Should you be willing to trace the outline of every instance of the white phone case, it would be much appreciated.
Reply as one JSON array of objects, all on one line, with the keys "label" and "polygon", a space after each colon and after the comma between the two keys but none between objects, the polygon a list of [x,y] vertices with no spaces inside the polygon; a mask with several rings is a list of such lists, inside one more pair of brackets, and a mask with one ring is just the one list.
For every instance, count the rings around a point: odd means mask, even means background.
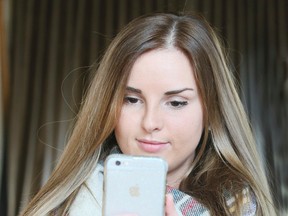
[{"label": "white phone case", "polygon": [[157,157],[152,157],[120,155],[115,154],[108,156],[105,162],[104,169],[104,183],[103,206],[103,216],[114,216],[124,214],[135,214],[138,216],[163,216],[165,212],[164,208],[165,202],[166,180],[166,176],[168,167],[166,162],[162,159]]}]

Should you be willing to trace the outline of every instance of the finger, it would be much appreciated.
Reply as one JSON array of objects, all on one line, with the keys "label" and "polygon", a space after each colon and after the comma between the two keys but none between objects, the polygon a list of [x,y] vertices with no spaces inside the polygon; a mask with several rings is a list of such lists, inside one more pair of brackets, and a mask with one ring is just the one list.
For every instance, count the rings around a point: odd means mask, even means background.
[{"label": "finger", "polygon": [[173,197],[171,194],[167,194],[166,197],[166,206],[165,208],[166,216],[178,216],[176,209],[174,204]]}]

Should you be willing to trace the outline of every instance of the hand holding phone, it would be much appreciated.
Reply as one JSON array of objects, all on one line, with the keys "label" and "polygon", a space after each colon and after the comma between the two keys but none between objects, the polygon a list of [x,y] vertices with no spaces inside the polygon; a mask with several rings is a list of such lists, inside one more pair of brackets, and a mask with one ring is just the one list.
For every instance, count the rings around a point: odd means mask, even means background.
[{"label": "hand holding phone", "polygon": [[133,156],[123,155],[118,155],[111,155],[106,159],[104,167],[104,184],[103,207],[103,215],[106,216],[127,215],[148,216],[162,216],[166,213],[164,209],[165,203],[166,179],[168,165],[163,159],[156,157]]}]

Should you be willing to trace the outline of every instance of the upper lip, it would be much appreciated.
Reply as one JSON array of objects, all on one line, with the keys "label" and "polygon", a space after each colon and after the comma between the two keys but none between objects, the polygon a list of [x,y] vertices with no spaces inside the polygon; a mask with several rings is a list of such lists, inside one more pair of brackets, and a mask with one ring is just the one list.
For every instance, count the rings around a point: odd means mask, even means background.
[{"label": "upper lip", "polygon": [[155,145],[167,144],[169,142],[155,140],[143,139],[137,139],[137,141],[148,144]]}]

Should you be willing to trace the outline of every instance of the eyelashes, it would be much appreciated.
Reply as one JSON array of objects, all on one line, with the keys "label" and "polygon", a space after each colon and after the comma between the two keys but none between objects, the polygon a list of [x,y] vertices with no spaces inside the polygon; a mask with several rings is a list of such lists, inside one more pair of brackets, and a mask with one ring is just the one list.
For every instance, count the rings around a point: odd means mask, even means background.
[{"label": "eyelashes", "polygon": [[[169,106],[175,109],[179,109],[187,105],[188,105],[188,101],[186,100],[167,100],[169,101],[165,102],[165,105]],[[142,99],[136,98],[138,97],[127,96],[125,97],[124,98],[124,104],[130,105],[134,105],[141,104],[143,103]]]},{"label": "eyelashes", "polygon": [[171,106],[177,108],[178,108],[188,105],[188,101],[179,101],[175,100],[173,101],[167,102],[170,103]]},{"label": "eyelashes", "polygon": [[127,104],[136,104],[140,102],[140,99],[136,98],[137,97],[126,96],[124,99],[124,103]]}]

